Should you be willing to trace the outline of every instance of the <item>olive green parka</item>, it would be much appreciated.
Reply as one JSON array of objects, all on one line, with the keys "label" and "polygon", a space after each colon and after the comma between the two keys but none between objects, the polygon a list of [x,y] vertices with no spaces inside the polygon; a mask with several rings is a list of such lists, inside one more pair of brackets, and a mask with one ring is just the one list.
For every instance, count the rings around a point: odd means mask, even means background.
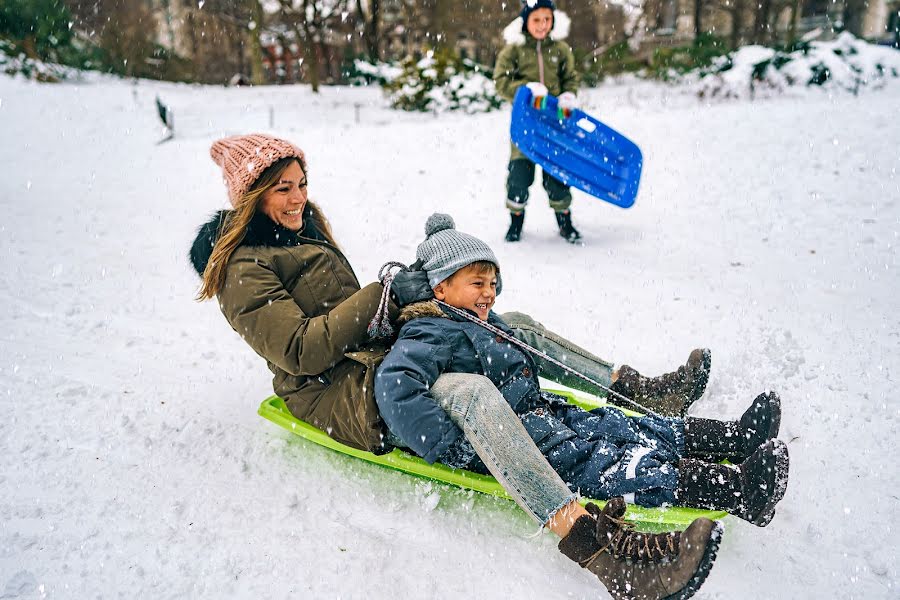
[{"label": "olive green parka", "polygon": [[[506,99],[512,101],[519,87],[530,82],[542,82],[552,96],[558,96],[565,92],[577,93],[579,78],[576,70],[574,54],[569,46],[563,40],[567,36],[569,27],[569,18],[562,12],[557,9],[554,13],[554,24],[549,36],[543,40],[537,40],[523,30],[521,16],[504,29],[503,35],[507,44],[498,55],[494,69],[494,80],[497,91]],[[510,161],[526,157],[512,144]]]},{"label": "olive green parka", "polygon": [[[320,234],[316,227],[311,203],[304,214],[304,229],[298,234],[277,225],[261,212],[252,219],[243,241],[230,258],[226,269],[225,282],[217,297],[220,308],[232,328],[266,361],[273,375],[273,387],[294,416],[327,432],[331,438],[353,447],[378,453],[388,449],[382,442],[384,430],[374,398],[374,371],[386,352],[384,344],[368,342],[367,327],[379,305],[383,288],[378,282],[361,288],[351,266],[341,251]],[[201,228],[190,252],[196,270],[202,274],[227,211],[223,211]]]}]

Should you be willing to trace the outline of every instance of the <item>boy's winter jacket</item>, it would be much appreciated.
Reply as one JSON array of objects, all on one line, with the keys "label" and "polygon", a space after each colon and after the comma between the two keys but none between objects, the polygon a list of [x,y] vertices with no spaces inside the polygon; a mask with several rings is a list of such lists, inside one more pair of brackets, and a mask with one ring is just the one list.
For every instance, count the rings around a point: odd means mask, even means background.
[{"label": "boy's winter jacket", "polygon": [[[376,402],[389,429],[419,456],[432,463],[442,456],[463,434],[431,396],[430,388],[443,372],[484,374],[494,383],[515,412],[526,412],[539,397],[540,391],[533,361],[518,348],[477,325],[445,311],[431,301],[412,304],[402,309],[398,323],[403,323],[398,339],[378,371],[375,383]],[[509,327],[492,311],[487,322],[509,332]]]},{"label": "boy's winter jacket", "polygon": [[[430,388],[443,372],[483,374],[494,383],[521,420],[526,430],[551,465],[570,487],[592,498],[602,499],[631,493],[638,504],[653,506],[673,502],[678,476],[672,465],[683,453],[683,424],[680,419],[653,417],[629,418],[616,408],[601,408],[586,412],[540,389],[534,362],[523,350],[477,324],[450,313],[430,301],[410,305],[401,311],[400,322],[405,322],[394,345],[377,372],[375,383],[376,400],[384,420],[391,432],[427,462],[443,461],[446,455],[456,455],[462,432],[431,396]],[[509,327],[492,311],[487,322],[509,333]]]},{"label": "boy's winter jacket", "polygon": [[[309,218],[305,229],[298,234],[276,224],[260,212],[251,221],[244,239],[228,263],[225,285],[216,298],[231,327],[266,361],[273,374],[273,390],[283,398],[293,415],[326,431],[336,440],[359,449],[382,453],[383,426],[374,399],[374,370],[386,351],[385,346],[368,344],[367,326],[378,307],[383,287],[375,282],[362,289],[345,255],[319,235]],[[200,229],[191,250],[191,260],[198,273],[203,273],[227,211],[221,211]]]}]

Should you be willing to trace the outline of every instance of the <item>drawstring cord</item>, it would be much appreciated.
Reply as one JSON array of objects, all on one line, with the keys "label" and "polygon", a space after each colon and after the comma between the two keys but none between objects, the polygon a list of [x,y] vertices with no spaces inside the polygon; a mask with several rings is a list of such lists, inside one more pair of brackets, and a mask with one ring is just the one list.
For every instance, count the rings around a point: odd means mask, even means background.
[{"label": "drawstring cord", "polygon": [[378,274],[378,278],[381,282],[383,286],[383,290],[379,305],[373,318],[368,325],[367,332],[370,338],[376,339],[383,338],[388,338],[394,335],[394,329],[390,323],[389,317],[390,289],[396,274],[390,270],[398,266],[401,272],[409,269],[402,263],[394,261],[389,261],[380,268]]}]

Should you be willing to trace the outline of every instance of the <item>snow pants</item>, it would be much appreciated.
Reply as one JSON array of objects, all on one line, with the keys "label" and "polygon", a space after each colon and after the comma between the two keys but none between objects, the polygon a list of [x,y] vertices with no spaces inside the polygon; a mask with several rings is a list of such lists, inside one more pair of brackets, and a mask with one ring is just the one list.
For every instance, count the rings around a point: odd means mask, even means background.
[{"label": "snow pants", "polygon": [[623,495],[627,502],[647,507],[675,504],[675,493],[678,483],[677,463],[684,454],[684,419],[653,416],[629,417],[615,407],[603,407],[587,412],[545,392],[546,406],[539,407],[521,416],[522,423],[537,447],[570,488],[587,497],[603,500]]},{"label": "snow pants", "polygon": [[[510,161],[508,165],[507,192],[506,206],[512,212],[520,212],[525,209],[529,196],[529,187],[533,184],[535,175],[535,163],[525,158],[519,158]],[[542,180],[543,186],[548,195],[550,207],[557,212],[567,210],[571,204],[572,198],[570,188],[543,171]]]}]

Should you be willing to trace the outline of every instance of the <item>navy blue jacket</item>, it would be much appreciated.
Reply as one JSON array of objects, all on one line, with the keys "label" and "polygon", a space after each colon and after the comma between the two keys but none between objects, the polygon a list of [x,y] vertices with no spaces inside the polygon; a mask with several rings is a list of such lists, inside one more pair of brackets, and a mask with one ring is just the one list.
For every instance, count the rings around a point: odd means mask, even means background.
[{"label": "navy blue jacket", "polygon": [[[515,412],[521,414],[531,409],[541,396],[534,361],[522,350],[477,324],[444,310],[432,301],[413,304],[403,309],[400,320],[405,322],[399,333],[399,338],[378,369],[375,381],[375,396],[381,415],[391,432],[402,440],[406,446],[430,463],[437,461],[463,434],[431,396],[430,388],[442,373],[468,373],[485,375],[494,383]],[[511,334],[509,327],[492,311],[487,319],[489,323]]]},{"label": "navy blue jacket", "polygon": [[[407,321],[400,330],[399,338],[380,366],[375,379],[375,397],[383,419],[392,433],[410,449],[430,463],[439,460],[451,466],[486,472],[462,432],[432,398],[430,389],[442,372],[483,374],[491,380],[520,418],[525,429],[548,462],[570,488],[597,500],[633,493],[638,504],[651,507],[673,502],[678,475],[673,466],[683,454],[683,424],[681,420],[653,416],[629,417],[614,407],[600,407],[587,412],[539,388],[534,362],[526,352],[477,324],[445,311],[432,301],[409,305],[401,313],[400,321]],[[488,322],[511,334],[505,323],[491,311]]]}]

